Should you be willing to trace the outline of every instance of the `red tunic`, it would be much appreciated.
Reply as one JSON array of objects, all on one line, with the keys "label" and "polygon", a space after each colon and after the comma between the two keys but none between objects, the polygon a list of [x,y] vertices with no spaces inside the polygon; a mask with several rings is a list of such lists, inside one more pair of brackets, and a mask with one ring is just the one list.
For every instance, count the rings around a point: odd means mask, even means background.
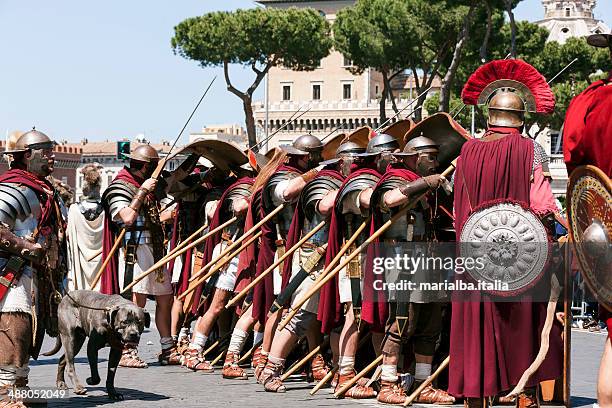
[{"label": "red tunic", "polygon": [[[546,315],[546,304],[533,302],[509,303],[494,303],[484,293],[477,301],[453,301],[452,308],[449,378],[449,393],[459,397],[478,397],[493,396],[510,389],[516,384],[525,370],[534,360],[540,346],[540,335]],[[473,138],[464,144],[455,174],[455,221],[458,238],[469,215],[480,206],[499,200],[515,201],[530,206],[530,181],[532,169],[534,146],[532,140],[522,137],[515,129],[495,129],[508,135],[504,138],[488,142]],[[562,346],[560,340],[560,327],[555,326],[550,336],[550,349],[542,366],[530,379],[527,386],[533,386],[541,381],[558,377],[562,370]]]},{"label": "red tunic", "polygon": [[[607,79],[595,82],[572,100],[566,114],[563,135],[563,145],[564,157],[569,174],[578,166],[590,164],[598,167],[611,178],[612,176],[612,121],[609,116],[612,111],[612,71]],[[607,323],[609,334],[612,330],[612,313],[600,306],[600,318]]]}]

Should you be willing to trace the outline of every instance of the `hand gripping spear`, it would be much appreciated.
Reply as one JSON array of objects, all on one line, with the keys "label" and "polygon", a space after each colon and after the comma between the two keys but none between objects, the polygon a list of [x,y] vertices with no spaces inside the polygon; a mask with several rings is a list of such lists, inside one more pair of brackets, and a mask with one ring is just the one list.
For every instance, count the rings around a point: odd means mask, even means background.
[{"label": "hand gripping spear", "polygon": [[[321,275],[322,279],[311,288],[301,299],[292,306],[292,311],[286,315],[284,319],[279,325],[277,330],[282,330],[297,313],[302,305],[329,281],[364,249],[375,240],[394,223],[399,219],[417,202],[427,193],[417,198],[409,201],[409,203],[405,205],[389,220],[370,236],[358,247],[350,254],[334,269],[328,272],[324,271]],[[455,168],[457,158],[452,163],[441,175],[447,177]]]},{"label": "hand gripping spear", "polygon": [[226,306],[226,308],[229,308],[236,304],[241,298],[247,295],[252,288],[256,285],[287,258],[292,254],[325,225],[326,221],[323,221],[314,228],[297,242],[293,247],[288,250],[277,260],[269,267],[258,276],[248,285],[240,292],[231,299]]},{"label": "hand gripping spear", "polygon": [[[175,139],[167,155],[161,160],[159,162],[151,177],[151,178],[158,179],[167,162],[167,159],[195,113],[216,79],[216,75],[211,81],[196,105],[179,133]],[[93,290],[97,284],[103,272],[114,255],[126,232],[125,226],[119,234],[101,266],[100,270],[98,271],[89,289]]]}]

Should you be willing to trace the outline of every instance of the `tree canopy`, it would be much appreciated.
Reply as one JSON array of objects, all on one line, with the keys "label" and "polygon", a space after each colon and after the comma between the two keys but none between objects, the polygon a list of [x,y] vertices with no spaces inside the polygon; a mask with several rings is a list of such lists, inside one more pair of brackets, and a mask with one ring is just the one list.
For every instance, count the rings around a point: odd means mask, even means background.
[{"label": "tree canopy", "polygon": [[[242,99],[250,147],[256,143],[255,125],[251,103],[253,94],[271,67],[280,65],[295,70],[313,70],[318,66],[321,59],[328,55],[332,44],[329,24],[316,10],[307,8],[254,8],[229,12],[212,12],[199,17],[188,18],[175,27],[175,34],[171,42],[174,52],[182,57],[199,62],[202,67],[211,66],[223,66],[228,90]],[[229,70],[229,64],[238,64],[252,68],[256,78],[247,89],[242,91],[234,87],[231,81]]]}]

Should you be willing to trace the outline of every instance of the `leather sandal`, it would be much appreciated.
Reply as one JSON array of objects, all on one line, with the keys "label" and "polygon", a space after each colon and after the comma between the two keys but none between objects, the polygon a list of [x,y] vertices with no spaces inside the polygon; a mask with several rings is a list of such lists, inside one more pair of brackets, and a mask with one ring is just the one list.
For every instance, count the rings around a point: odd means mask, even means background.
[{"label": "leather sandal", "polygon": [[377,396],[377,401],[382,403],[389,404],[394,404],[396,405],[404,403],[407,397],[403,389],[397,382],[393,382],[381,380],[381,388]]},{"label": "leather sandal", "polygon": [[222,377],[226,379],[238,379],[245,380],[249,378],[245,370],[238,365],[239,356],[237,353],[227,352],[222,372]]},{"label": "leather sandal", "polygon": [[[366,386],[362,381],[363,379],[358,380],[357,383],[343,394],[343,397],[347,398],[356,399],[363,399],[374,398],[377,394],[375,390],[371,387]],[[339,375],[339,377],[334,392],[336,392],[357,375],[353,370],[350,374],[344,375]]]},{"label": "leather sandal", "polygon": [[124,367],[131,368],[147,368],[148,364],[139,356],[136,348],[123,348],[121,358],[118,366]]},{"label": "leather sandal", "polygon": [[313,359],[311,363],[311,369],[314,381],[319,381],[323,379],[327,375],[330,370],[321,354],[317,354]]},{"label": "leather sandal", "polygon": [[435,388],[430,385],[423,389],[423,390],[416,399],[415,402],[420,403],[432,404],[443,405],[451,405],[455,403],[455,398],[443,390]]}]

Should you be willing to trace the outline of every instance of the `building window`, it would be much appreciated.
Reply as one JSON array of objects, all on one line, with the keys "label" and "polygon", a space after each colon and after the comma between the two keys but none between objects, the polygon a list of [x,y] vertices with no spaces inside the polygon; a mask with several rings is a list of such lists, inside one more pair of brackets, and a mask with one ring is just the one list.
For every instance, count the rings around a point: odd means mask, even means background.
[{"label": "building window", "polygon": [[319,60],[316,66],[316,68],[321,68],[322,66],[322,60]]},{"label": "building window", "polygon": [[350,99],[352,98],[351,85],[352,84],[343,84],[343,99]]},{"label": "building window", "polygon": [[555,155],[558,154],[563,154],[563,138],[561,133],[557,132],[553,132],[552,134],[551,132],[551,154]]},{"label": "building window", "polygon": [[291,99],[291,86],[289,85],[283,85],[283,101],[290,101]]},{"label": "building window", "polygon": [[353,65],[353,61],[345,56],[344,55],[343,66],[344,67],[352,67]]},{"label": "building window", "polygon": [[107,185],[110,185],[111,184],[113,179],[113,175],[112,174],[108,174],[110,175],[107,175]]},{"label": "building window", "polygon": [[565,9],[565,15],[566,17],[570,17],[571,15],[571,7],[570,9],[569,7]]},{"label": "building window", "polygon": [[379,85],[375,85],[375,96],[378,97],[379,95]]},{"label": "building window", "polygon": [[317,84],[316,84],[312,86],[312,99],[315,100],[320,100],[321,98],[321,85]]}]

